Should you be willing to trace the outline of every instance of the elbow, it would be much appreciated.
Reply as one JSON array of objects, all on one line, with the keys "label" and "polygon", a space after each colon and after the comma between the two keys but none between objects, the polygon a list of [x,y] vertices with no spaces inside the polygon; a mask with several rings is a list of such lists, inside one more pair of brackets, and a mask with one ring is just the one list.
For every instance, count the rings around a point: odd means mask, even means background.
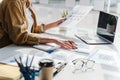
[{"label": "elbow", "polygon": [[27,44],[26,43],[26,42],[20,39],[16,39],[18,40],[12,40],[14,44],[21,45]]},{"label": "elbow", "polygon": [[17,45],[23,45],[27,43],[25,42],[24,42],[17,40],[15,41],[14,39],[13,43]]},{"label": "elbow", "polygon": [[21,45],[26,45],[27,44],[28,45],[39,44],[39,36],[35,34],[31,33],[27,34],[29,33],[24,33],[20,35],[16,35],[18,36],[13,38],[12,36],[11,40],[12,40],[14,44]]}]

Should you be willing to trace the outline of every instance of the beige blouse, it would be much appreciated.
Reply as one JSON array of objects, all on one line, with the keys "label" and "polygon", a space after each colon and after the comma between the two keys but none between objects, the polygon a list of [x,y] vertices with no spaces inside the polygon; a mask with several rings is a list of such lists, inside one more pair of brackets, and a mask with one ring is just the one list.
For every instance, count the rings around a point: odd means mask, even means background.
[{"label": "beige blouse", "polygon": [[30,5],[29,8],[29,9],[32,15],[34,23],[33,22],[33,26],[31,32],[33,33],[28,33],[28,21],[27,23],[25,8],[26,10],[26,2],[23,0],[3,0],[2,4],[1,2],[0,5],[0,47],[6,46],[7,45],[11,43],[20,44],[18,45],[27,44],[31,45],[36,44],[38,44],[39,40],[40,42],[38,35],[35,33],[40,33],[41,31],[41,25],[37,26],[36,19],[35,15]]}]

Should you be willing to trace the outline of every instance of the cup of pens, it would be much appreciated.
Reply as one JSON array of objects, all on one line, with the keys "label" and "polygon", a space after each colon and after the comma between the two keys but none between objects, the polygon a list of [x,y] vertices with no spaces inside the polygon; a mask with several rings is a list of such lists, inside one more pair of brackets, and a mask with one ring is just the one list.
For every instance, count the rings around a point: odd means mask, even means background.
[{"label": "cup of pens", "polygon": [[39,65],[41,69],[40,73],[39,74],[39,80],[52,80],[53,76],[53,71],[54,65],[54,61],[50,59],[42,59],[39,63]]}]

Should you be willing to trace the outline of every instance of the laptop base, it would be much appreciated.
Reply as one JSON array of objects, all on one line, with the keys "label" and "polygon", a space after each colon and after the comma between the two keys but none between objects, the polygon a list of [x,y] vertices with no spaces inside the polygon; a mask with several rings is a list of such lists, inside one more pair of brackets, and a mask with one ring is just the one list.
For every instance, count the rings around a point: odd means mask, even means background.
[{"label": "laptop base", "polygon": [[[100,45],[109,44],[113,44],[111,42],[104,40],[97,36],[95,36],[99,38],[95,39],[89,38],[87,35],[86,37],[84,36],[75,35],[75,37],[76,37],[85,43],[89,45]],[[86,38],[86,39],[85,40],[85,38]]]}]

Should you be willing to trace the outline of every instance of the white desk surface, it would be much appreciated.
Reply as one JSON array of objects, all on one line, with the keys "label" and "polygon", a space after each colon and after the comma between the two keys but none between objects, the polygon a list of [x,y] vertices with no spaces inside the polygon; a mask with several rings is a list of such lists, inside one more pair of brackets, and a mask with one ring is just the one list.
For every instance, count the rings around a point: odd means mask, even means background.
[{"label": "white desk surface", "polygon": [[[73,74],[72,72],[74,69],[73,65],[70,64],[72,63],[68,63],[68,65],[58,74],[52,79],[55,80],[120,80],[120,75],[119,77],[120,71],[119,59],[120,57],[120,41],[119,36],[120,38],[119,32],[116,38],[114,43],[109,45],[96,45],[95,48],[99,50],[101,55],[93,55],[92,58],[93,59],[97,62],[96,63],[94,67],[95,70],[93,71],[80,73],[78,74]],[[76,25],[76,27],[75,28],[71,28],[67,29],[67,30],[64,34],[60,32],[59,33],[59,28],[57,28],[51,29],[45,32],[50,33],[54,31],[57,35],[53,35],[49,34],[41,34],[41,36],[55,37],[63,39],[70,39],[75,41],[76,42],[80,42],[81,44],[85,44],[84,43],[76,38],[75,38],[73,34],[77,32],[76,31],[78,32],[90,34],[94,34],[95,32],[96,27],[97,23],[98,16],[98,12],[94,11],[92,11],[85,17],[86,18],[79,23],[81,24]],[[34,54],[38,52],[44,53],[44,52],[31,47],[25,46],[17,46],[12,44],[6,47],[0,49],[0,60],[4,60],[10,57],[10,56],[14,56],[16,54],[21,53],[30,54]],[[88,55],[81,53],[77,54],[79,58],[80,57],[84,57],[88,56]],[[109,52],[110,54],[107,60],[101,60],[106,58],[102,58],[106,56],[103,55],[106,54],[108,55]],[[50,17],[52,13],[49,9],[48,11],[49,8],[44,7],[46,8],[43,10],[47,10],[50,14],[51,13],[48,17]],[[113,62],[111,63],[116,65],[109,65],[109,60]],[[74,55],[74,52],[71,52],[69,51],[65,53],[73,53]],[[46,20],[44,19],[44,22],[47,22],[47,18]],[[58,17],[54,19],[58,19],[60,17],[56,16]],[[111,58],[109,57],[114,56],[116,57]],[[42,14],[41,16],[46,16],[43,14]],[[57,34],[62,34],[60,35]],[[41,17],[43,18],[45,17]],[[97,53],[99,54],[99,52]],[[61,50],[62,52],[62,49]]]}]

